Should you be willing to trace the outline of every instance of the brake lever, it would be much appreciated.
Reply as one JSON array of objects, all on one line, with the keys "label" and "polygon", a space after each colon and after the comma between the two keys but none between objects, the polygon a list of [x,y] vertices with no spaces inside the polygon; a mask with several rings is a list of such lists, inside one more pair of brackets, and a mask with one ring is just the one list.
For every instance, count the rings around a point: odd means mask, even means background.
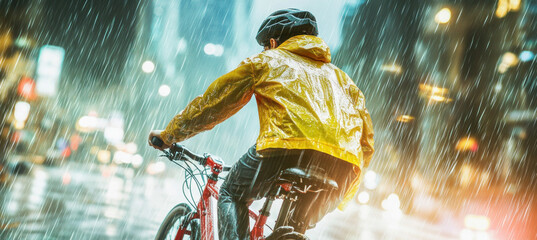
[{"label": "brake lever", "polygon": [[172,159],[170,160],[174,160],[185,161],[189,159],[185,158],[185,150],[182,146],[177,144],[173,144],[170,148],[170,151],[173,148],[177,148],[180,147],[181,151],[175,151],[178,149],[174,149],[176,150],[172,151],[176,154],[170,154],[172,155]]},{"label": "brake lever", "polygon": [[173,160],[185,161],[188,159],[184,158],[184,154],[180,153],[177,154],[177,155],[173,157]]},{"label": "brake lever", "polygon": [[178,161],[183,161],[188,160],[184,158],[184,156],[183,152],[178,152],[175,154],[173,154],[167,151],[164,151],[166,155],[160,155],[163,156],[167,157],[169,160],[173,161],[180,160]]},{"label": "brake lever", "polygon": [[159,156],[161,157],[165,157],[171,160],[173,160],[173,158],[174,156],[169,152],[165,150],[161,150],[163,151],[161,152],[165,154]]}]

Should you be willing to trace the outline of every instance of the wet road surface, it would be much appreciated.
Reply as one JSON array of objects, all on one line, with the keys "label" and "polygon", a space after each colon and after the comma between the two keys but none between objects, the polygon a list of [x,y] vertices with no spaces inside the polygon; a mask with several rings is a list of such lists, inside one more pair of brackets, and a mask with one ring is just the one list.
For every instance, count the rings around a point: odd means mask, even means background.
[{"label": "wet road surface", "polygon": [[0,222],[3,228],[0,239],[152,239],[161,220],[179,197],[178,188],[179,182],[172,179],[160,179],[149,176],[137,176],[129,169],[116,169],[116,174],[110,174],[115,170],[102,168],[86,169],[76,165],[71,165],[66,168],[46,167],[38,166],[34,167],[29,175],[16,177],[6,186],[1,189],[0,199],[1,207]]},{"label": "wet road surface", "polygon": [[[133,169],[104,167],[96,165],[78,165],[73,163],[62,167],[54,167],[34,166],[29,174],[16,176],[0,189],[0,239],[153,239],[161,221],[169,210],[177,203],[183,201],[180,176],[162,178],[146,175],[135,175]],[[395,215],[373,208],[352,203],[344,213],[337,210],[325,217],[314,229],[306,233],[312,240],[329,239],[458,239],[456,234],[421,220],[402,215]],[[275,207],[272,217],[278,213]],[[178,176],[182,171],[176,170]],[[258,209],[254,203],[254,209]]]}]

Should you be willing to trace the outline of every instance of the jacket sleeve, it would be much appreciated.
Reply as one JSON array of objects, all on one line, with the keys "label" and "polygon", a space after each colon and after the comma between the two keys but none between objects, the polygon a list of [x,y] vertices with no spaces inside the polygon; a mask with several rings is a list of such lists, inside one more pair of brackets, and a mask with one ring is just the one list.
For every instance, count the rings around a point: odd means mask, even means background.
[{"label": "jacket sleeve", "polygon": [[374,151],[374,134],[372,121],[369,113],[365,105],[365,97],[359,88],[353,83],[350,88],[350,92],[351,96],[354,100],[358,110],[363,122],[362,135],[360,141],[361,146],[363,154],[364,163],[363,167],[368,167],[372,158]]},{"label": "jacket sleeve", "polygon": [[203,131],[210,130],[216,125],[222,122],[237,112],[245,105],[249,102],[254,92],[254,64],[250,58],[242,62],[237,68],[215,80],[208,88],[203,95],[198,96],[187,105],[185,109],[175,116],[169,123],[165,129],[161,134],[163,141],[168,145],[176,142],[180,142],[189,138]]},{"label": "jacket sleeve", "polygon": [[359,109],[363,122],[363,127],[362,136],[360,142],[362,147],[364,162],[364,167],[368,167],[372,158],[374,151],[374,134],[372,120],[368,111],[365,105],[365,97],[359,89]]}]

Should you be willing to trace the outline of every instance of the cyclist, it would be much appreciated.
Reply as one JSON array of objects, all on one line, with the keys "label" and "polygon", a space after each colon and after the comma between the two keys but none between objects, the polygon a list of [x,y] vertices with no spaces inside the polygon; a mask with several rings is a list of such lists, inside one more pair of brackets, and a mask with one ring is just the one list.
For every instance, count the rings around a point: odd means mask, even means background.
[{"label": "cyclist", "polygon": [[[271,182],[280,170],[290,167],[320,168],[338,183],[339,190],[317,194],[306,194],[298,200],[291,221],[295,231],[303,233],[339,204],[342,208],[354,195],[357,190],[362,169],[368,166],[373,154],[373,128],[370,116],[365,106],[364,96],[347,74],[332,64],[329,47],[321,38],[317,37],[318,31],[315,17],[310,12],[290,8],[273,12],[262,24],[256,36],[257,42],[264,47],[264,51],[243,61],[236,69],[216,79],[202,95],[196,98],[181,112],[174,117],[164,130],[155,130],[150,133],[149,139],[156,136],[166,144],[161,148],[153,146],[158,149],[166,148],[175,142],[180,142],[201,132],[212,128],[237,112],[255,95],[259,111],[260,131],[256,144],[234,164],[221,188],[218,204],[219,230],[220,239],[249,239],[248,203],[266,195]],[[287,232],[293,229],[286,228],[278,232]]]}]

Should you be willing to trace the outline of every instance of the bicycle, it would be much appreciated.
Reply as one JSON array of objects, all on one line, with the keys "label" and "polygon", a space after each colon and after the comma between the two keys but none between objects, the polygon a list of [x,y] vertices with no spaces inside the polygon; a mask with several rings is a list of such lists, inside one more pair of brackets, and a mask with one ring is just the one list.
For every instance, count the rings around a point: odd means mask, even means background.
[{"label": "bicycle", "polygon": [[[174,163],[182,167],[188,175],[185,179],[185,184],[189,178],[194,180],[201,191],[201,185],[195,177],[199,175],[208,177],[201,193],[201,198],[197,204],[189,204],[195,206],[195,211],[187,203],[181,203],[172,208],[163,221],[156,235],[155,240],[169,239],[182,240],[187,238],[199,240],[213,240],[217,234],[214,220],[216,205],[211,199],[218,200],[218,188],[216,184],[220,178],[219,174],[225,171],[229,171],[231,167],[225,166],[223,161],[217,157],[206,153],[202,156],[194,153],[183,146],[178,144],[173,144],[168,151],[163,150],[164,156]],[[264,240],[264,226],[272,230],[290,225],[290,213],[294,208],[293,203],[303,194],[310,192],[332,191],[338,188],[336,181],[327,177],[318,169],[289,168],[281,171],[275,181],[271,190],[258,214],[249,208],[249,216],[256,221],[250,231],[250,240]],[[273,203],[277,199],[284,199],[273,229],[266,223]],[[286,232],[280,236],[271,235],[271,239],[284,240],[302,240],[308,238],[303,234],[305,229],[297,231]],[[192,170],[192,166],[183,167],[176,161],[195,162],[203,166],[203,171],[196,167],[199,173],[197,174]],[[151,140],[153,145],[162,146],[163,142],[154,136]],[[206,174],[207,170],[211,172]]]}]

